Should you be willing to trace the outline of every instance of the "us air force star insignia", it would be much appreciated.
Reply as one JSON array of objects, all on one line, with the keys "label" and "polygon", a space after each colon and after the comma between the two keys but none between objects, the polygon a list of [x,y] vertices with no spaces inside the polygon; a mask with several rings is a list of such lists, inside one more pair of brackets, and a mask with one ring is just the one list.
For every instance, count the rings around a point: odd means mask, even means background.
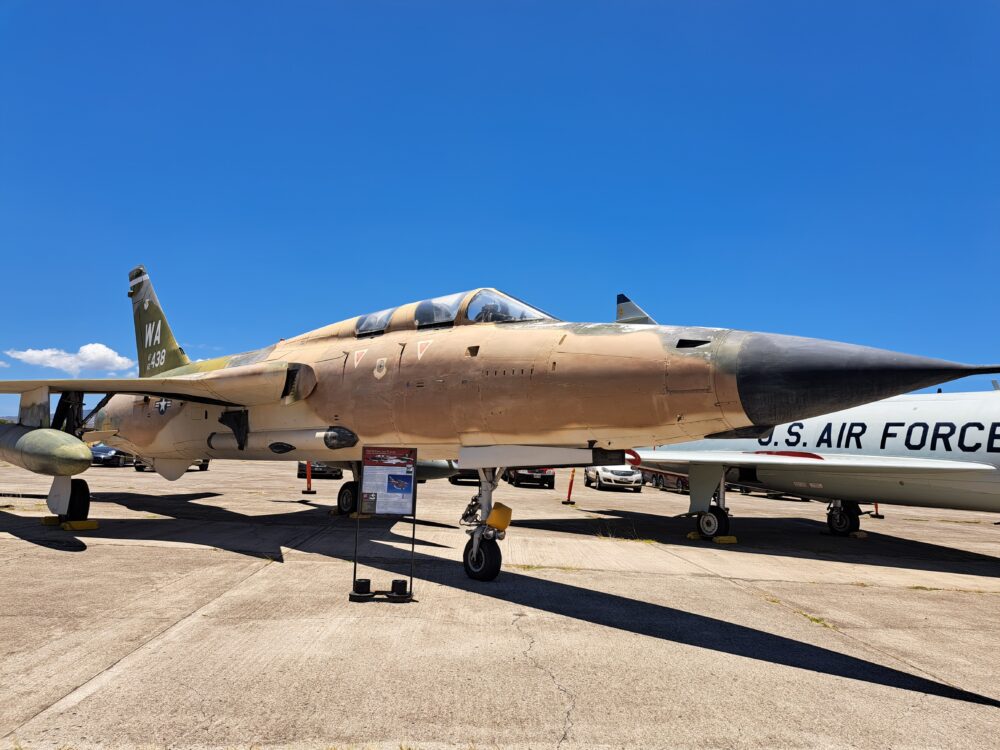
[{"label": "us air force star insignia", "polygon": [[159,414],[163,415],[170,408],[172,404],[171,400],[164,398],[162,398],[155,403],[155,405],[159,413]]},{"label": "us air force star insignia", "polygon": [[387,358],[379,358],[376,363],[373,373],[375,378],[380,380],[384,377],[387,371],[386,362],[387,364]]},{"label": "us air force star insignia", "polygon": [[367,348],[362,350],[358,350],[354,352],[354,364],[355,368],[357,368],[367,351]]},{"label": "us air force star insignia", "polygon": [[426,341],[421,341],[417,343],[417,355],[418,361],[420,360],[426,351],[433,342],[431,339]]}]

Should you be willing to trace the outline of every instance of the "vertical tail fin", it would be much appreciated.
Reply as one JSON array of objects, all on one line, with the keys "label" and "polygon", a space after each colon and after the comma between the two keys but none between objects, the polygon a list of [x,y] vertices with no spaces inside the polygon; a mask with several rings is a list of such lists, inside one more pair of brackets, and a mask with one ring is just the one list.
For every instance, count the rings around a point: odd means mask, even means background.
[{"label": "vertical tail fin", "polygon": [[157,298],[150,279],[144,267],[140,265],[129,272],[129,296],[132,302],[140,377],[149,377],[188,364],[190,360],[176,341]]},{"label": "vertical tail fin", "polygon": [[617,313],[616,322],[630,324],[643,324],[656,325],[656,321],[653,319],[627,296],[620,292],[617,296],[617,305],[616,309]]}]

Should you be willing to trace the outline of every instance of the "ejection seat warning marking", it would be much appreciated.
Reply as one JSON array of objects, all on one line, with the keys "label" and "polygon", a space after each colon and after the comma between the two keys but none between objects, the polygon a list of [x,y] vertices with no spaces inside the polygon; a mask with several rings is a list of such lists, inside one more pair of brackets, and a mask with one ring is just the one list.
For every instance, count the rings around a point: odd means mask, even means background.
[{"label": "ejection seat warning marking", "polygon": [[417,355],[418,361],[420,360],[426,351],[433,342],[431,339],[426,341],[421,341],[417,343]]},{"label": "ejection seat warning marking", "polygon": [[354,367],[357,368],[365,355],[368,349],[361,349],[363,350],[358,350],[354,352]]},{"label": "ejection seat warning marking", "polygon": [[363,463],[361,497],[361,512],[365,514],[386,515],[412,515],[414,511],[416,449],[366,447],[363,450]]}]

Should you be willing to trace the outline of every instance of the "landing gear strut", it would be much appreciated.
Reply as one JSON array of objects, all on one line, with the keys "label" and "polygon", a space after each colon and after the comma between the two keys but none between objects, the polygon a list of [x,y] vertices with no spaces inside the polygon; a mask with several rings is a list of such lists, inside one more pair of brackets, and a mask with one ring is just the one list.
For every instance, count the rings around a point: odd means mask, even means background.
[{"label": "landing gear strut", "polygon": [[689,470],[690,506],[689,514],[695,516],[697,533],[706,539],[730,535],[731,521],[726,504],[725,495],[725,470],[724,466],[693,464]]},{"label": "landing gear strut", "polygon": [[467,575],[474,580],[487,581],[494,580],[499,574],[502,564],[502,555],[497,541],[505,537],[505,531],[510,519],[509,509],[499,504],[494,508],[492,500],[492,492],[497,488],[502,472],[501,468],[478,469],[479,479],[479,493],[473,497],[462,516],[461,524],[472,527],[466,530],[470,536],[463,553],[463,563]]},{"label": "landing gear strut", "polygon": [[827,519],[828,528],[834,536],[847,536],[859,530],[861,511],[857,502],[833,500],[828,508]]}]

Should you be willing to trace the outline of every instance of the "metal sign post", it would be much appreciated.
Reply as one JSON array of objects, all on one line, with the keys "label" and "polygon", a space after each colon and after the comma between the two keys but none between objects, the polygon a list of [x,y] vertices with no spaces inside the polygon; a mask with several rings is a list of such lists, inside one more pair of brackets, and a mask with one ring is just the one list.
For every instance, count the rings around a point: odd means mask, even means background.
[{"label": "metal sign post", "polygon": [[[416,467],[417,449],[363,447],[359,498],[357,507],[353,583],[349,597],[351,601],[370,601],[378,597],[385,597],[388,601],[401,602],[412,601],[415,559],[416,500]],[[410,573],[408,585],[406,579],[393,579],[390,590],[372,590],[370,579],[358,579],[357,573],[361,515],[411,516],[411,542]]]}]

